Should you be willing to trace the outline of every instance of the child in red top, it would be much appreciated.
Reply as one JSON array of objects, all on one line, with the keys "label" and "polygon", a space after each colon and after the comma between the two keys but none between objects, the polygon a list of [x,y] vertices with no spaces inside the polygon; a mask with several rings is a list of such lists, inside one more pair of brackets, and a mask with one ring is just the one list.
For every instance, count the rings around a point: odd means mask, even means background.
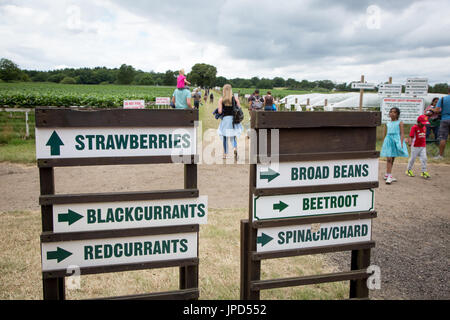
[{"label": "child in red top", "polygon": [[414,172],[413,174],[412,168],[418,155],[422,165],[422,171],[421,176],[426,179],[431,178],[427,170],[426,140],[426,125],[429,124],[428,117],[425,115],[420,115],[417,120],[417,124],[412,127],[409,136],[408,143],[411,147],[411,157],[408,163],[406,174],[411,177],[414,177]]}]

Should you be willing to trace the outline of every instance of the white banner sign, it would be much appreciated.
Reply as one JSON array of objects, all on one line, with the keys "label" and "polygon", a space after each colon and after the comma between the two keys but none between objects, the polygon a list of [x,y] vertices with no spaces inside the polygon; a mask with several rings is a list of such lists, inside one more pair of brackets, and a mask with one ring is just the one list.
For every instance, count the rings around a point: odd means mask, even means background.
[{"label": "white banner sign", "polygon": [[36,128],[36,159],[63,158],[83,158],[108,157],[162,156],[181,155],[192,155],[196,154],[196,132],[195,128],[188,127],[184,128],[162,128]]},{"label": "white banner sign", "polygon": [[125,100],[124,103],[124,109],[145,109],[145,100]]},{"label": "white banner sign", "polygon": [[400,112],[400,120],[407,124],[417,124],[417,117],[423,113],[424,109],[424,99],[420,98],[383,98],[381,107],[382,117],[382,123],[386,123],[390,121],[389,112],[391,108],[395,107],[399,108]]},{"label": "white banner sign", "polygon": [[94,267],[124,264],[129,264],[171,260],[178,259],[193,258],[197,257],[197,232],[191,233],[147,236],[107,239],[85,240],[41,243],[42,257],[42,271],[65,270],[70,266],[74,265],[81,268],[88,267]]},{"label": "white banner sign", "polygon": [[371,240],[371,219],[365,219],[361,220],[337,222],[323,223],[319,225],[314,230],[312,225],[286,226],[281,227],[265,228],[258,229],[257,238],[257,252],[262,252],[286,250],[345,244],[364,242]]},{"label": "white banner sign", "polygon": [[140,228],[193,224],[206,224],[208,211],[208,196],[201,196],[196,198],[143,201],[134,201],[103,203],[98,203],[53,205],[53,221],[55,233],[109,230]]},{"label": "white banner sign", "polygon": [[354,160],[319,161],[299,162],[291,162],[275,163],[270,166],[257,164],[257,177],[256,188],[275,188],[294,187],[353,183],[378,181],[378,159],[356,159]]},{"label": "white banner sign", "polygon": [[170,97],[157,97],[155,101],[155,104],[158,105],[170,105]]},{"label": "white banner sign", "polygon": [[371,211],[374,209],[374,190],[366,189],[368,190],[343,191],[316,193],[269,196],[263,196],[259,197],[253,196],[254,203],[253,208],[253,221],[262,220],[274,220],[291,218],[332,214],[337,214],[354,212]]}]

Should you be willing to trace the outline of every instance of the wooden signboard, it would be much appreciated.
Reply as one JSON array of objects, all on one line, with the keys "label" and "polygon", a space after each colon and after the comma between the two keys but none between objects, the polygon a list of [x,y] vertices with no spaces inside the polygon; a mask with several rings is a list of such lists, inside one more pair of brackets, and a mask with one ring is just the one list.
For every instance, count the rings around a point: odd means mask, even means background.
[{"label": "wooden signboard", "polygon": [[[251,126],[256,132],[251,138],[251,158],[256,162],[250,165],[249,218],[241,221],[241,300],[259,300],[261,290],[328,282],[350,280],[350,298],[368,298],[368,291],[365,281],[370,275],[366,272],[370,262],[370,249],[375,246],[372,236],[372,219],[377,216],[374,206],[374,188],[378,188],[378,160],[379,154],[376,150],[376,128],[381,122],[381,112],[315,112],[311,113],[295,112],[252,112]],[[261,280],[261,260],[331,252],[352,251],[351,271],[314,276]],[[257,141],[267,136],[267,141]]]},{"label": "wooden signboard", "polygon": [[[196,138],[194,123],[198,118],[198,110],[129,110],[119,109],[109,110],[54,108],[36,108],[36,155],[39,168],[41,192],[40,201],[42,216],[41,250],[44,300],[65,300],[65,278],[70,267],[77,266],[80,270],[81,275],[169,267],[180,267],[180,290],[123,297],[111,297],[123,299],[199,299],[198,282],[198,242],[199,224],[207,223],[207,197],[199,195],[197,187]],[[54,167],[100,165],[173,163],[179,163],[177,156],[181,149],[189,156],[184,158],[184,189],[140,192],[80,194],[55,194]]]}]

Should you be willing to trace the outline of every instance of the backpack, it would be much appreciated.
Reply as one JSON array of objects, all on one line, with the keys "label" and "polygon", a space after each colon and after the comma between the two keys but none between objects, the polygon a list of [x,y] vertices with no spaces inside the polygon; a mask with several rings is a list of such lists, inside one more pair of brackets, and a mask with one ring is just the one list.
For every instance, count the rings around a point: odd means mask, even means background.
[{"label": "backpack", "polygon": [[252,103],[252,108],[253,110],[262,109],[263,105],[263,101],[260,101],[263,99],[259,96],[254,96],[254,100],[255,99]]},{"label": "backpack", "polygon": [[242,110],[237,104],[233,96],[232,100],[233,106],[233,124],[236,124],[241,123],[244,118],[244,114]]}]

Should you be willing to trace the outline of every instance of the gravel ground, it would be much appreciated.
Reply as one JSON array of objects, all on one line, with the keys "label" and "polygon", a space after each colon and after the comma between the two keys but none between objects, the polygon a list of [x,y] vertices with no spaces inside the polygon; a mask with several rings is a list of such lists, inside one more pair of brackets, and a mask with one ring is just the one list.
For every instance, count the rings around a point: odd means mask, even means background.
[{"label": "gravel ground", "polygon": [[[378,216],[373,223],[373,238],[376,242],[376,246],[372,251],[371,262],[381,268],[381,290],[370,291],[371,299],[450,299],[449,280],[450,234],[449,230],[450,214],[450,165],[429,165],[429,171],[432,176],[432,180],[424,180],[419,177],[411,178],[404,175],[406,163],[395,163],[393,174],[399,180],[391,185],[386,185],[382,178],[385,168],[385,162],[380,161],[380,187],[376,190],[375,199]],[[55,169],[56,193],[85,193],[94,192],[141,191],[151,189],[167,189],[167,180],[171,183],[170,188],[183,188],[183,167],[176,165],[167,170],[167,165],[63,168]],[[198,169],[198,183],[201,194],[209,196],[209,208],[244,208],[248,206],[248,165],[200,165]],[[23,211],[39,211],[39,180],[38,169],[34,166],[28,166],[0,163],[0,212]],[[349,271],[350,253],[326,254],[326,259],[338,269]]]}]

